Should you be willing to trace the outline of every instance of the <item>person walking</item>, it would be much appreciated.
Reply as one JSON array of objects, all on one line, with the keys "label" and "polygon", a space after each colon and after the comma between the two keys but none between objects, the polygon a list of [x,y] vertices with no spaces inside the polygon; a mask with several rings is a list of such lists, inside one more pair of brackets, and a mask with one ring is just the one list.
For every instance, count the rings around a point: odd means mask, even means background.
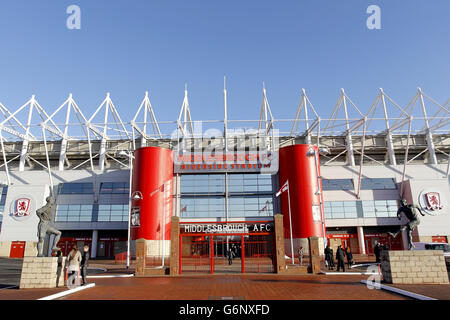
[{"label": "person walking", "polygon": [[334,260],[334,252],[332,248],[330,248],[330,264],[332,269],[334,269],[335,265]]},{"label": "person walking", "polygon": [[338,273],[341,267],[344,273],[345,271],[345,254],[344,250],[343,250],[341,245],[339,245],[336,253],[337,265],[337,271]]},{"label": "person walking", "polygon": [[234,257],[234,253],[231,247],[230,247],[228,251],[228,261],[229,265],[232,265],[232,262]]},{"label": "person walking", "polygon": [[380,257],[381,253],[381,247],[379,243],[377,242],[374,248],[374,252],[376,259],[376,263],[380,263],[381,261]]},{"label": "person walking", "polygon": [[353,263],[353,256],[350,248],[346,248],[346,252],[345,253],[347,257],[348,268],[350,268]]},{"label": "person walking", "polygon": [[57,276],[56,287],[59,287],[59,282],[61,275],[63,267],[62,263],[63,259],[63,257],[61,249],[58,249],[55,254],[55,255],[58,259],[57,260]]},{"label": "person walking", "polygon": [[87,245],[85,245],[83,249],[82,257],[81,262],[81,269],[82,283],[83,287],[86,283],[87,285],[86,277],[87,273],[87,269],[90,256],[89,251],[89,246]]},{"label": "person walking", "polygon": [[304,251],[303,247],[302,246],[298,249],[298,253],[299,265],[301,266],[303,261]]},{"label": "person walking", "polygon": [[325,256],[325,260],[328,268],[329,270],[332,269],[332,261],[333,257],[332,255],[332,251],[328,243],[324,251]]},{"label": "person walking", "polygon": [[79,280],[77,276],[77,274],[80,270],[80,265],[82,258],[81,254],[77,246],[75,245],[74,245],[68,256],[68,273],[67,284],[69,288],[70,288],[79,284]]}]

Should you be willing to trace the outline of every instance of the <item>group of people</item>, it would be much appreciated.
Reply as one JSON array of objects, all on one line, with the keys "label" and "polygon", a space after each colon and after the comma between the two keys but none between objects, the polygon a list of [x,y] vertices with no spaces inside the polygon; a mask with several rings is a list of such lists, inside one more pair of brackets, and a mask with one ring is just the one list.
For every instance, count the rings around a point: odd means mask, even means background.
[{"label": "group of people", "polygon": [[[90,256],[89,251],[89,246],[85,245],[83,248],[83,252],[80,252],[78,246],[74,245],[68,255],[66,260],[67,270],[67,276],[68,286],[72,285],[77,279],[80,271],[83,286],[87,284],[86,277],[87,273],[87,269]],[[62,252],[63,251],[59,250],[56,252],[56,256],[61,259],[58,259],[58,270],[62,269]]]},{"label": "group of people", "polygon": [[[341,245],[339,245],[336,252],[337,268],[338,273],[339,272],[341,268],[344,273],[345,271],[345,257],[347,257],[347,261],[348,267],[349,269],[353,263],[353,255],[350,248],[343,249]],[[325,262],[329,270],[333,270],[335,267],[334,257],[333,250],[329,245],[327,245],[324,252],[325,256]]]}]

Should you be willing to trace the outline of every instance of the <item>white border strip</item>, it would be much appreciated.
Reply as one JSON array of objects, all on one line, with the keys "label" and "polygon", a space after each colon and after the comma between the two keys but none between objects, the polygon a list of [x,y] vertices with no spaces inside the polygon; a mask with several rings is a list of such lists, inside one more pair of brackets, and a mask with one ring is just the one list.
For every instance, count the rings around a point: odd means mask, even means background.
[{"label": "white border strip", "polygon": [[48,296],[38,299],[36,300],[53,300],[70,294],[87,289],[95,286],[95,283],[91,283],[84,286],[80,286],[74,289],[70,289],[59,293]]},{"label": "white border strip", "polygon": [[439,300],[437,299],[418,294],[404,290],[392,287],[378,283],[370,282],[369,284],[367,280],[361,280],[361,283],[368,285],[370,285],[377,289],[384,289],[384,290],[393,292],[398,294],[403,295],[419,300]]},{"label": "white border strip", "polygon": [[322,274],[329,275],[379,275],[379,273],[369,272],[322,272]]},{"label": "white border strip", "polygon": [[125,275],[108,275],[92,276],[87,276],[87,278],[112,278],[129,277],[134,277],[134,274],[127,274]]},{"label": "white border strip", "polygon": [[3,290],[13,288],[19,288],[19,285],[10,285],[12,286],[8,286],[6,287],[0,288],[0,290]]},{"label": "white border strip", "polygon": [[364,264],[355,264],[349,267],[352,268],[367,266],[370,266],[377,265],[380,263],[368,263]]}]

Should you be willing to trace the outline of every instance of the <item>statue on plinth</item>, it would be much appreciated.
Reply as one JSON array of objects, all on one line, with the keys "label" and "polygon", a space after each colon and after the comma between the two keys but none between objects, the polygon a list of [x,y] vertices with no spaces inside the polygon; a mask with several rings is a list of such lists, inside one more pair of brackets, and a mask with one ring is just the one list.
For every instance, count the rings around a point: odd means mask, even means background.
[{"label": "statue on plinth", "polygon": [[397,212],[397,217],[400,221],[401,217],[401,213],[404,213],[407,218],[409,222],[403,226],[395,233],[388,232],[391,236],[395,238],[399,233],[407,229],[408,231],[408,250],[412,250],[415,247],[413,243],[412,237],[412,233],[415,228],[420,224],[419,214],[425,216],[422,212],[419,206],[412,204],[408,205],[406,200],[402,198],[401,202],[401,206]]},{"label": "statue on plinth", "polygon": [[[37,247],[38,253],[38,257],[44,257],[43,251],[44,241],[47,234],[54,234],[55,236],[52,249],[53,251],[61,249],[56,246],[61,236],[61,232],[54,227],[51,223],[51,219],[52,209],[55,202],[54,197],[50,196],[46,198],[47,203],[42,207],[36,210],[36,215],[39,217],[40,221],[38,225],[38,242]],[[49,246],[51,245],[49,242]]]}]

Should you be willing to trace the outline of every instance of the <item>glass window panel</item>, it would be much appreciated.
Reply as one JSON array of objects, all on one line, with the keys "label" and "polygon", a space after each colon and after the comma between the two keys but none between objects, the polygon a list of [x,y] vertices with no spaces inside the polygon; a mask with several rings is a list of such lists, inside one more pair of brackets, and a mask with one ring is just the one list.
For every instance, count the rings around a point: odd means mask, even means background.
[{"label": "glass window panel", "polygon": [[352,179],[322,179],[322,189],[325,190],[353,190],[354,188]]},{"label": "glass window panel", "polygon": [[333,211],[332,215],[334,219],[339,218],[344,218],[345,216],[343,211],[341,212],[339,212]]},{"label": "glass window panel", "polygon": [[346,210],[345,214],[345,218],[357,218],[357,214],[356,210],[353,212],[347,212]]},{"label": "glass window panel", "polygon": [[344,201],[343,203],[344,207],[356,207],[356,203],[353,201]]},{"label": "glass window panel", "polygon": [[271,184],[269,185],[259,185],[258,187],[258,191],[262,192],[266,191],[264,192],[272,192],[272,186]]},{"label": "glass window panel", "polygon": [[368,190],[387,189],[396,189],[396,186],[393,178],[364,178],[362,179],[361,180],[361,189],[364,190]]},{"label": "glass window panel", "polygon": [[242,191],[246,192],[250,192],[255,193],[258,191],[258,187],[256,185],[254,186],[244,185],[243,188],[244,186],[244,190]]},{"label": "glass window panel", "polygon": [[244,200],[246,205],[249,204],[258,204],[259,200],[257,197],[248,197],[244,198]]},{"label": "glass window panel", "polygon": [[80,221],[79,220],[79,216],[77,215],[70,215],[67,217],[67,221],[70,222]]},{"label": "glass window panel", "polygon": [[232,184],[228,185],[228,192],[231,193],[243,192],[244,188],[244,186],[242,184],[238,185],[230,185]]}]

